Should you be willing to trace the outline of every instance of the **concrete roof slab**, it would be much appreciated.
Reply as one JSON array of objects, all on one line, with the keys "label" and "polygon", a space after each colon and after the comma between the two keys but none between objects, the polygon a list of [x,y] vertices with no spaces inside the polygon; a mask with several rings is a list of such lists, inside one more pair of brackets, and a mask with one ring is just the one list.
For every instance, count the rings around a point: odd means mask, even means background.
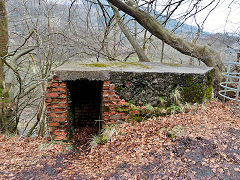
[{"label": "concrete roof slab", "polygon": [[141,73],[145,72],[164,73],[173,73],[198,74],[203,75],[209,71],[210,71],[214,68],[209,67],[191,66],[185,66],[172,64],[163,64],[156,62],[117,62],[113,61],[89,63],[84,63],[80,61],[72,61],[67,63],[66,63],[59,67],[54,70],[54,72],[59,78],[59,79],[64,81],[68,80],[72,81],[77,80],[84,80],[82,79],[91,80],[100,80],[102,81],[110,79],[110,72],[128,72]]}]

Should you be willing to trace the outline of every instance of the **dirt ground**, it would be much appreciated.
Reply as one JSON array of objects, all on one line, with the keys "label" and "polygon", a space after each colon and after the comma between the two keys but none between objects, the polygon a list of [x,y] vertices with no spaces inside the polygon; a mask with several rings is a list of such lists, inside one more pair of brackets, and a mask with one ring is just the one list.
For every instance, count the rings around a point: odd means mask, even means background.
[{"label": "dirt ground", "polygon": [[91,130],[87,129],[78,131],[73,145],[65,143],[47,143],[45,139],[34,138],[6,137],[0,134],[0,178],[3,179],[200,179],[218,179],[235,180],[240,179],[240,104],[235,102],[229,102],[224,104],[214,99],[203,106],[196,106],[186,113],[182,113],[171,115],[164,117],[157,117],[141,122],[130,122],[119,125],[115,134],[110,141],[103,145],[90,149],[85,137],[89,134],[91,134]]}]

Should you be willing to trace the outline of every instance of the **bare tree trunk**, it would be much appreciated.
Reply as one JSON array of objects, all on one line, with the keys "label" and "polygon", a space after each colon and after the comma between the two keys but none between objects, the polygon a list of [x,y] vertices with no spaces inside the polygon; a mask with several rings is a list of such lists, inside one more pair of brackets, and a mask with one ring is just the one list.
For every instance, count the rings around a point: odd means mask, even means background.
[{"label": "bare tree trunk", "polygon": [[[146,50],[147,38],[147,31],[146,28],[144,32],[143,43],[143,49],[146,54]],[[150,6],[149,8],[150,4],[148,4],[147,9],[147,13],[149,13],[149,10]]]},{"label": "bare tree trunk", "polygon": [[165,44],[163,40],[162,42],[161,53],[161,60],[160,58],[162,64],[163,61],[164,53],[164,48]]},{"label": "bare tree trunk", "polygon": [[129,31],[125,25],[121,17],[119,12],[116,7],[112,6],[111,6],[117,21],[121,30],[124,34],[134,49],[138,56],[139,60],[139,61],[146,62],[150,62],[150,61],[145,54],[143,50],[138,43],[135,38],[131,35]]},{"label": "bare tree trunk", "polygon": [[134,37],[137,41],[137,32],[138,34],[137,29],[137,21],[134,21]]},{"label": "bare tree trunk", "polygon": [[4,88],[5,84],[4,65],[3,57],[6,56],[6,55],[8,51],[8,27],[6,11],[5,4],[5,0],[0,0],[0,55],[1,59],[0,60],[0,85],[1,95],[3,95],[2,92]]},{"label": "bare tree trunk", "polygon": [[143,43],[143,47],[142,47],[144,52],[146,52],[147,36],[147,30],[144,31]]},{"label": "bare tree trunk", "polygon": [[[134,20],[134,38],[137,40],[138,26],[138,22]],[[139,2],[139,0],[135,0],[135,5],[138,6]]]},{"label": "bare tree trunk", "polygon": [[5,83],[4,64],[5,58],[8,52],[8,25],[6,8],[5,4],[5,0],[0,0],[0,108],[1,106],[0,113],[0,132],[6,132],[7,130],[11,131],[9,127],[9,123],[8,121],[11,116],[11,112],[9,107],[10,103],[10,99],[9,97],[8,90],[6,87]]},{"label": "bare tree trunk", "polygon": [[113,27],[113,57],[115,58],[117,55],[117,22],[115,19]]},{"label": "bare tree trunk", "polygon": [[206,64],[207,66],[214,67],[215,69],[215,75],[217,79],[217,81],[221,81],[222,78],[221,71],[223,67],[223,63],[222,63],[220,55],[213,50],[213,49],[208,46],[204,45],[198,45],[187,41],[182,38],[179,37],[172,32],[168,30],[164,27],[154,18],[148,14],[136,7],[131,7],[124,3],[120,0],[108,0],[109,3],[111,3],[119,9],[131,16],[135,18],[138,22],[140,24],[151,33],[175,49],[184,54],[190,56],[194,57],[200,60]]}]

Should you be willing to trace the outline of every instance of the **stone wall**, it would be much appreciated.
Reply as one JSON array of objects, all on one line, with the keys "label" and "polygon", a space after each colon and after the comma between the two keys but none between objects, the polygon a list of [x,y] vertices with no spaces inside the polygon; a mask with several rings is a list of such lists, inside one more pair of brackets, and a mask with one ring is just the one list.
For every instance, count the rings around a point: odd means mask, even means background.
[{"label": "stone wall", "polygon": [[212,86],[212,71],[207,72],[209,73],[198,75],[200,74],[190,74],[168,73],[154,73],[144,72],[140,73],[128,72],[111,72],[110,77],[111,83],[115,84],[117,93],[121,98],[136,105],[149,104],[153,106],[160,106],[161,102],[160,97],[165,97],[163,98],[169,99],[171,94],[175,88],[179,88],[181,92],[182,97],[182,101],[195,103],[196,102],[202,103],[206,98],[211,98]]}]

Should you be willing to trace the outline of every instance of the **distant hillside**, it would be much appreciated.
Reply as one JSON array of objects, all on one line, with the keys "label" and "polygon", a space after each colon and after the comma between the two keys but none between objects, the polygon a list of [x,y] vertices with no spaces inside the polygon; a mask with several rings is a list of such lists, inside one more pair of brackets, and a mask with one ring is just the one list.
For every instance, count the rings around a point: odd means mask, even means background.
[{"label": "distant hillside", "polygon": [[[61,19],[61,21],[68,21],[69,9],[70,4],[69,3],[53,4],[49,3],[50,8],[51,12],[51,16],[55,18],[56,19]],[[167,29],[172,30],[176,28],[175,33],[178,33],[193,34],[197,31],[197,27],[186,24],[183,24],[179,21],[175,19],[171,19],[167,22],[166,27]],[[47,7],[47,6],[40,3],[41,2],[37,3],[34,1],[26,1],[25,6],[27,9],[27,14],[33,17],[42,17],[43,20],[46,15]],[[7,4],[9,13],[9,17],[10,23],[13,18],[15,22],[19,17],[20,19],[23,17],[24,13],[24,7],[22,2],[15,0],[9,0]],[[79,14],[83,13],[87,13],[85,8],[81,5],[80,4],[77,4],[73,5],[72,10],[76,11],[77,10]],[[93,22],[90,22],[94,24],[97,23],[104,22],[104,17],[100,18],[93,17],[91,21]],[[131,17],[127,15],[123,17],[125,18],[125,22],[129,22],[128,26],[134,26],[131,22],[132,17]],[[111,9],[112,8],[107,8],[107,12],[111,18],[112,15],[113,17],[113,13]],[[91,7],[91,11],[94,12],[94,7],[95,9],[98,5],[94,3]],[[100,0],[104,5],[108,5],[108,2],[105,0]],[[211,33],[205,32],[204,32],[200,35],[208,35]],[[162,18],[158,18],[163,22],[165,18],[163,15]],[[142,29],[143,28],[139,25],[138,29]],[[125,13],[120,12],[123,16],[124,14]]]}]

